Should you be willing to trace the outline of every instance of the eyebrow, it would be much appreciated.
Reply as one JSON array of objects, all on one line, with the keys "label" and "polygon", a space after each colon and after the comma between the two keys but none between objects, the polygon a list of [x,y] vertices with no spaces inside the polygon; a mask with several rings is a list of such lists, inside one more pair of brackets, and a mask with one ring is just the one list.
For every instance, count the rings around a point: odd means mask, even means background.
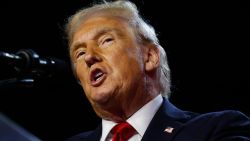
[{"label": "eyebrow", "polygon": [[[94,35],[94,36],[90,38],[95,40],[97,39],[101,36],[112,31],[114,31],[121,32],[117,29],[111,28],[98,28],[94,30],[93,33],[90,33]],[[81,42],[81,40],[79,41],[77,41],[70,46],[70,50],[72,50],[71,52],[75,51],[76,50],[80,47],[82,46],[86,46],[86,43],[85,42]]]}]

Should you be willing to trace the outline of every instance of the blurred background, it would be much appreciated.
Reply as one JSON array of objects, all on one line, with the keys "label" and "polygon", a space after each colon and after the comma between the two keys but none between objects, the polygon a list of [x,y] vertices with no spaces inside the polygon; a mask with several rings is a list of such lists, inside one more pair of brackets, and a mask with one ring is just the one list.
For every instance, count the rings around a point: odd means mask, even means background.
[{"label": "blurred background", "polygon": [[[170,100],[181,109],[202,113],[221,110],[232,109],[241,111],[250,116],[250,102],[248,94],[250,94],[250,84],[249,63],[250,57],[249,53],[250,41],[250,20],[249,2],[241,0],[241,1],[230,0],[224,1],[165,1],[133,0],[140,10],[142,15],[150,24],[154,26],[159,36],[160,42],[167,52],[170,67],[172,71],[172,95]],[[66,62],[66,67],[59,71],[53,72],[49,75],[45,74],[39,76],[26,72],[22,72],[16,73],[16,69],[1,58],[0,63],[0,112],[25,129],[44,141],[50,141],[63,140],[68,137],[83,131],[94,129],[100,121],[96,116],[84,95],[83,91],[74,78],[70,69],[67,47],[67,43],[65,39],[64,28],[67,18],[81,8],[99,2],[97,1],[83,0],[65,1],[55,0],[51,1],[47,0],[39,1],[21,0],[2,0],[0,3],[0,14],[1,20],[0,24],[1,38],[0,51],[16,54],[22,50],[33,50],[42,58],[51,57]]]}]

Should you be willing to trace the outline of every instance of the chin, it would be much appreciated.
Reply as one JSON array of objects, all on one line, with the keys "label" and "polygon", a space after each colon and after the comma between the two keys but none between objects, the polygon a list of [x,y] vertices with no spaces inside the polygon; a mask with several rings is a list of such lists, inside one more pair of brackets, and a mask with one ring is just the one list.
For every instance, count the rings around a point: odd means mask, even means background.
[{"label": "chin", "polygon": [[114,108],[109,109],[109,108],[98,105],[92,105],[94,110],[98,117],[99,116],[101,118],[108,120],[116,121],[117,122],[125,120],[119,116],[121,115],[116,115],[117,113],[118,112],[114,110]]},{"label": "chin", "polygon": [[100,90],[96,92],[91,94],[91,100],[95,103],[99,105],[102,105],[107,104],[107,103],[112,95],[111,93],[104,90]]}]

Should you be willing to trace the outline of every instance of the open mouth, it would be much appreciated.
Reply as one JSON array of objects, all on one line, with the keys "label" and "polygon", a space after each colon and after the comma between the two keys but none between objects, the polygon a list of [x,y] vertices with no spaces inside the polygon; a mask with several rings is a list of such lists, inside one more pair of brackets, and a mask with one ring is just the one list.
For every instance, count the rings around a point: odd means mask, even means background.
[{"label": "open mouth", "polygon": [[91,71],[90,77],[91,85],[94,86],[99,86],[103,81],[106,77],[105,78],[106,75],[102,70],[97,68],[98,69],[93,69],[95,70]]}]

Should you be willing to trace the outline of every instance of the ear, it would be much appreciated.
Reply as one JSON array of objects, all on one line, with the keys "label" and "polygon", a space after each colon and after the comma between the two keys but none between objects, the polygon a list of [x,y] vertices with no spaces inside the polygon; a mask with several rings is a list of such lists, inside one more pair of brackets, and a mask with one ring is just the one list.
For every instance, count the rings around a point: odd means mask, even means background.
[{"label": "ear", "polygon": [[160,63],[160,56],[159,49],[155,46],[157,45],[152,44],[148,44],[147,47],[145,47],[144,57],[145,69],[146,72],[149,72],[156,69],[156,67],[157,69]]}]

